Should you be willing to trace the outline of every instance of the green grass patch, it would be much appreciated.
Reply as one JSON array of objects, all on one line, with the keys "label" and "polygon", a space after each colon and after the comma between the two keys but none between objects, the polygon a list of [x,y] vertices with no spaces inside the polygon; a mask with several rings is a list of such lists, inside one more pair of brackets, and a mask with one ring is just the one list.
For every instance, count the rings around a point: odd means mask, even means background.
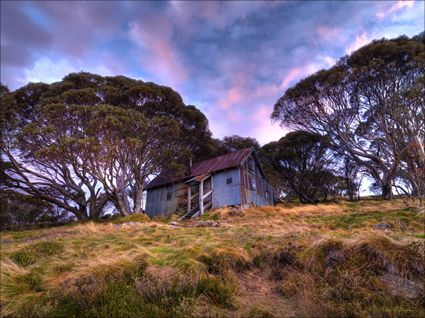
[{"label": "green grass patch", "polygon": [[[106,284],[105,288],[92,299],[83,299],[89,295],[77,293],[63,298],[59,304],[48,316],[53,317],[131,317],[154,318],[177,317],[188,317],[193,316],[192,312],[193,300],[199,296],[203,296],[217,306],[225,306],[227,309],[230,305],[231,294],[223,282],[212,278],[204,278],[200,280],[195,284],[189,280],[184,281],[175,279],[170,279],[165,281],[149,275],[143,275],[139,277],[124,277],[110,281]],[[82,290],[87,291],[83,286]]]},{"label": "green grass patch", "polygon": [[21,284],[26,287],[24,288],[27,290],[39,292],[44,290],[43,285],[43,280],[41,274],[37,272],[33,271],[29,273],[21,276],[17,276],[16,281],[17,285]]},{"label": "green grass patch", "polygon": [[64,249],[63,243],[56,241],[43,241],[30,245],[26,246],[17,251],[12,253],[10,257],[13,261],[19,265],[26,267],[35,263],[41,258],[43,257],[55,255],[61,253]]},{"label": "green grass patch", "polygon": [[384,222],[395,223],[393,222],[409,224],[410,223],[414,225],[421,221],[421,217],[410,208],[405,208],[407,209],[385,212],[381,211],[353,213],[346,215],[339,215],[325,216],[313,217],[306,220],[309,223],[317,223],[326,225],[333,229],[345,229],[345,230],[364,227],[370,224],[374,224]]},{"label": "green grass patch", "polygon": [[420,239],[425,239],[425,233],[416,233],[411,236],[413,236]]},{"label": "green grass patch", "polygon": [[58,264],[53,268],[54,272],[59,273],[63,273],[71,271],[75,266],[73,263],[68,262],[66,263]]},{"label": "green grass patch", "polygon": [[124,217],[115,217],[108,219],[104,220],[107,222],[110,222],[114,224],[124,223],[131,222],[147,223],[150,219],[146,214],[142,213],[135,213]]},{"label": "green grass patch", "polygon": [[37,243],[33,246],[35,250],[38,254],[50,256],[53,255],[60,253],[64,250],[64,244],[58,241],[43,241],[38,243]]},{"label": "green grass patch", "polygon": [[38,257],[31,248],[24,248],[22,249],[17,251],[11,254],[10,257],[16,264],[20,265],[25,267],[35,263],[38,259]]},{"label": "green grass patch", "polygon": [[[12,238],[16,240],[28,239],[33,238],[39,235],[41,231],[39,230],[23,230],[25,231],[20,231],[12,232]],[[8,232],[4,232],[4,234],[10,233]]]}]

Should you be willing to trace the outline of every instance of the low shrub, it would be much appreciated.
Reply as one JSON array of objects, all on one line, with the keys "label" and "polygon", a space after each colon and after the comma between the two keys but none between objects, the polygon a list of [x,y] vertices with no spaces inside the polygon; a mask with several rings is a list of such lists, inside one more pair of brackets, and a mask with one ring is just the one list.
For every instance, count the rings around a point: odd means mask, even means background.
[{"label": "low shrub", "polygon": [[225,249],[218,249],[211,254],[204,254],[199,257],[199,261],[200,261],[206,265],[209,274],[218,275],[223,275],[226,271],[231,270],[237,272],[241,272],[246,270],[250,268],[253,263],[250,256],[248,254],[244,249],[230,248]]},{"label": "low shrub", "polygon": [[78,316],[85,317],[129,317],[158,317],[158,309],[151,306],[146,306],[142,298],[131,283],[127,281],[118,281],[116,282],[112,282],[107,285],[105,291],[97,296],[88,307],[82,309]]},{"label": "low shrub", "polygon": [[265,309],[254,307],[248,313],[247,318],[274,318],[274,315]]},{"label": "low shrub", "polygon": [[[51,312],[49,316],[62,317],[72,316],[85,317],[144,317],[148,318],[183,317],[188,317],[192,315],[193,300],[199,297],[204,297],[211,305],[227,308],[233,308],[234,297],[233,299],[234,287],[220,278],[212,276],[202,277],[198,279],[184,279],[177,277],[169,277],[165,280],[143,272],[139,277],[122,276],[118,277],[109,277],[103,281],[96,281],[92,278],[86,277],[84,280],[80,279],[78,283],[74,282],[73,287],[78,286],[78,290],[73,291],[62,297],[62,301],[58,305],[55,310]],[[63,290],[65,286],[60,289]]]},{"label": "low shrub", "polygon": [[[321,316],[378,316],[419,316],[425,313],[421,300],[425,294],[423,286],[423,278],[424,272],[422,248],[415,243],[403,243],[397,242],[384,235],[373,234],[361,236],[355,239],[342,241],[334,238],[323,239],[305,251],[305,265],[303,270],[289,272],[278,290],[286,297],[290,297],[297,305],[302,316],[316,316],[319,312]],[[396,312],[400,308],[406,308],[404,312]]]},{"label": "low shrub", "polygon": [[220,278],[213,276],[207,276],[209,277],[204,277],[199,280],[196,287],[196,291],[198,295],[203,295],[213,304],[221,307],[232,308],[234,304],[233,299],[233,288],[227,283]]}]

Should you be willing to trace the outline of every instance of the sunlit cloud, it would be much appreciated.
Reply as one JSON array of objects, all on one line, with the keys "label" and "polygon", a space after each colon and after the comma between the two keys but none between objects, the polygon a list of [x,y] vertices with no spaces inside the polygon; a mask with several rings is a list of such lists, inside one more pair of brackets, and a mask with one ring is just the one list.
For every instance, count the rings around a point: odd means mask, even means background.
[{"label": "sunlit cloud", "polygon": [[388,16],[394,15],[396,13],[404,9],[409,9],[415,6],[415,0],[399,0],[394,2],[393,1],[392,5],[386,7],[379,10],[375,15],[378,20],[381,20]]},{"label": "sunlit cloud", "polygon": [[205,1],[195,2],[177,1],[161,2],[133,1],[105,2],[101,1],[85,2],[70,1],[54,2],[29,1],[23,2],[1,1],[1,81],[14,90],[30,81],[55,82],[70,72],[86,71],[106,75],[123,75],[170,86],[179,92],[186,103],[193,103],[207,115],[214,138],[235,134],[254,137],[263,143],[278,139],[288,131],[270,122],[270,115],[277,99],[300,80],[321,69],[332,67],[338,59],[377,38],[405,35],[412,36],[423,31],[424,1],[381,1],[368,4],[358,1],[281,2],[277,1]]},{"label": "sunlit cloud", "polygon": [[141,65],[153,76],[160,78],[167,84],[178,86],[187,78],[186,70],[178,60],[177,53],[172,43],[173,26],[168,20],[156,17],[151,17],[145,20],[145,25],[135,22],[130,25],[130,36],[143,50],[139,57]]},{"label": "sunlit cloud", "polygon": [[68,60],[64,59],[54,60],[45,57],[40,59],[35,62],[32,68],[24,69],[24,83],[33,82],[37,82],[52,83],[57,81],[65,76],[70,73],[75,72],[86,71],[94,73],[105,76],[112,75],[112,71],[105,65],[91,66],[84,66],[77,62],[72,63]]},{"label": "sunlit cloud", "polygon": [[348,46],[345,51],[347,55],[348,54],[349,54],[370,42],[370,38],[369,40],[368,35],[366,32],[362,32],[361,34],[357,35],[354,41],[348,45]]}]

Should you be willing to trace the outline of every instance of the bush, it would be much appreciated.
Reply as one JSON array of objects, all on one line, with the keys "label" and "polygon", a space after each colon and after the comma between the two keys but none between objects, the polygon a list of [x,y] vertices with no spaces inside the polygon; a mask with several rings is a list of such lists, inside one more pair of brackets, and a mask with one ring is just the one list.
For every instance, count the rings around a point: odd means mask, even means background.
[{"label": "bush", "polygon": [[[425,272],[420,246],[416,248],[415,243],[406,244],[395,241],[384,235],[373,234],[364,236],[355,240],[345,241],[332,238],[321,240],[306,252],[305,266],[302,271],[290,272],[283,282],[280,290],[286,297],[290,297],[296,302],[302,316],[314,316],[320,313],[324,316],[406,316],[420,316],[424,313],[420,303],[423,296],[423,276]],[[399,308],[404,308],[408,311],[399,312]]]},{"label": "bush", "polygon": [[153,310],[153,308],[145,305],[142,297],[136,291],[134,287],[131,283],[124,281],[120,282],[112,282],[108,284],[106,290],[96,298],[89,308],[83,309],[79,316],[84,317],[147,317],[157,317],[157,310]]},{"label": "bush", "polygon": [[274,315],[272,314],[268,311],[260,308],[254,307],[249,312],[247,316],[247,318],[274,318]]},{"label": "bush", "polygon": [[198,282],[196,289],[198,295],[202,295],[206,296],[209,301],[213,304],[218,306],[230,308],[233,307],[233,288],[227,284],[221,279],[213,276],[201,278]]},{"label": "bush", "polygon": [[207,270],[209,274],[218,275],[223,275],[226,271],[231,270],[237,272],[241,272],[246,270],[250,268],[253,264],[251,259],[245,250],[241,249],[231,248],[216,251],[210,255],[205,254],[200,256],[199,260],[207,266]]}]

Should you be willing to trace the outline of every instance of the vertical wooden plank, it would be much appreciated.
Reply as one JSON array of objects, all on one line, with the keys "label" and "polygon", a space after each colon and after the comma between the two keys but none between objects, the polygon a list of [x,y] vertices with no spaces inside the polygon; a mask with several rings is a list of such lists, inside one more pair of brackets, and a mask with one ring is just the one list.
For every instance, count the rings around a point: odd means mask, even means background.
[{"label": "vertical wooden plank", "polygon": [[189,183],[188,185],[188,193],[187,208],[187,212],[189,212],[191,208],[191,187]]},{"label": "vertical wooden plank", "polygon": [[213,179],[213,175],[211,175],[211,189],[213,190],[213,194],[211,196],[211,208],[213,208],[214,204],[214,194],[213,196],[214,192],[214,188]]},{"label": "vertical wooden plank", "polygon": [[204,211],[203,196],[203,185],[204,181],[203,180],[200,182],[199,189],[199,201],[200,215],[203,215]]}]

